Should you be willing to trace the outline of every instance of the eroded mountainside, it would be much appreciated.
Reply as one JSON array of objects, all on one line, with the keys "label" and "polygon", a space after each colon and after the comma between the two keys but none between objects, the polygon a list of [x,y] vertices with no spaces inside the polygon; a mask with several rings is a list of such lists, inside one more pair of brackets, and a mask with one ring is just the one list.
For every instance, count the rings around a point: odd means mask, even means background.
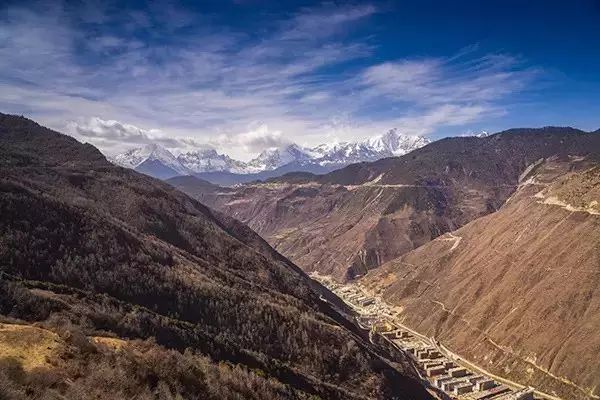
[{"label": "eroded mountainside", "polygon": [[600,136],[569,128],[545,128],[541,129],[516,129],[485,137],[450,138],[437,141],[401,157],[384,159],[376,162],[355,164],[325,175],[293,174],[261,183],[253,183],[218,191],[211,189],[209,194],[202,197],[184,184],[176,184],[180,189],[198,197],[208,204],[248,224],[278,250],[308,272],[315,271],[343,280],[364,275],[367,271],[422,245],[477,218],[497,210],[516,189],[521,173],[541,159],[556,155],[584,155],[600,151]]},{"label": "eroded mountainside", "polygon": [[148,177],[110,164],[95,148],[42,127],[25,118],[0,114],[0,314],[6,325],[0,325],[0,397],[69,398],[164,398],[252,399],[292,398],[356,399],[383,398],[424,399],[430,397],[412,376],[409,362],[391,367],[345,316],[335,297],[310,279],[245,225],[211,210],[168,185]]},{"label": "eroded mountainside", "polygon": [[517,191],[499,211],[476,220],[372,271],[358,282],[395,307],[407,325],[428,336],[435,337],[451,349],[496,373],[556,394],[565,399],[592,399],[600,395],[600,364],[596,356],[600,351],[600,230],[600,164],[596,158],[571,157],[547,159],[524,175]]}]

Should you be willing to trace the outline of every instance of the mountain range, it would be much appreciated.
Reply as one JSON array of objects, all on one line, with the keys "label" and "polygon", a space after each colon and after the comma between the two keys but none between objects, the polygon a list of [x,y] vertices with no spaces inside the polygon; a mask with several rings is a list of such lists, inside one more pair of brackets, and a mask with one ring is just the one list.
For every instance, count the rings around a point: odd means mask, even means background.
[{"label": "mountain range", "polygon": [[[225,188],[192,175],[178,176],[162,181],[111,163],[94,147],[45,128],[25,118],[0,113],[0,398],[79,398],[336,399],[425,399],[446,397],[421,380],[412,358],[371,331],[362,329],[347,305],[306,273],[360,289],[366,297],[385,303],[396,321],[495,375],[538,388],[555,399],[592,400],[599,397],[600,301],[599,286],[600,134],[564,127],[513,129],[494,134],[441,139],[401,156],[353,164],[322,175],[300,172]],[[154,160],[176,172],[170,152],[131,152],[132,163],[151,168]]]},{"label": "mountain range", "polygon": [[355,322],[353,313],[335,295],[313,280],[241,222],[209,208],[160,180],[109,163],[95,147],[48,129],[22,117],[0,114],[0,309],[0,398],[15,399],[248,399],[352,399],[431,399],[407,355],[371,339]]},{"label": "mountain range", "polygon": [[[587,154],[595,149],[597,135],[570,128],[549,127],[542,129],[517,129],[482,137],[461,137],[441,139],[403,156],[383,159],[374,162],[354,164],[323,175],[295,174],[270,179],[264,183],[249,183],[204,199],[205,203],[247,223],[275,247],[309,272],[316,270],[343,280],[363,275],[369,270],[422,245],[445,232],[451,231],[477,218],[499,209],[515,190],[519,176],[528,165],[555,154]],[[186,185],[175,184],[186,192]]]},{"label": "mountain range", "polygon": [[600,134],[567,127],[550,127],[535,129],[512,129],[495,134],[441,139],[400,157],[350,165],[323,175],[297,173],[229,188],[216,188],[193,180],[168,182],[217,209],[248,224],[280,252],[308,272],[365,288],[370,295],[389,304],[406,326],[426,336],[434,337],[454,352],[500,376],[535,387],[564,399],[596,399],[600,393],[600,368],[594,355],[600,350],[597,331],[600,326],[599,258]]},{"label": "mountain range", "polygon": [[311,148],[302,147],[296,144],[290,144],[282,148],[270,148],[262,152],[255,158],[247,162],[236,160],[213,149],[202,149],[181,153],[176,157],[168,150],[157,144],[150,144],[142,148],[133,149],[110,159],[113,163],[161,179],[184,175],[195,175],[214,183],[226,185],[270,178],[282,175],[289,172],[300,171],[318,173],[328,172],[356,162],[373,161],[383,158],[402,155],[428,144],[429,140],[423,137],[402,135],[395,128],[383,134],[361,141],[324,144]]}]

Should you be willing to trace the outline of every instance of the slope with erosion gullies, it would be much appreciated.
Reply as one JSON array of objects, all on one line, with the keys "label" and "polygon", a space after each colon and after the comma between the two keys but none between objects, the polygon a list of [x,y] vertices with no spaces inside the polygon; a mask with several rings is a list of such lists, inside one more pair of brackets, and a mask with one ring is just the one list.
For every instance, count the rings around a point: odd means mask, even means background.
[{"label": "slope with erosion gullies", "polygon": [[[157,398],[201,397],[201,386],[220,387],[211,377],[215,370],[222,371],[225,379],[239,379],[235,390],[224,386],[214,398],[268,398],[268,394],[255,393],[251,385],[266,385],[281,398],[430,398],[414,377],[408,361],[393,367],[380,356],[381,349],[369,343],[361,332],[345,317],[343,307],[333,307],[336,297],[306,276],[247,227],[200,204],[167,184],[108,163],[95,148],[47,129],[21,117],[0,114],[0,314],[22,323],[42,322],[51,331],[72,325],[79,336],[104,335],[133,340],[155,338],[156,343],[148,342],[154,357],[153,365],[140,370],[126,358],[110,373],[116,375],[141,374],[145,386],[135,389],[141,392],[148,390]],[[81,367],[60,369],[41,397],[79,398],[69,392],[73,379],[81,391],[94,383],[77,369],[87,370],[89,359],[78,353],[69,353]],[[212,371],[191,376],[178,369],[175,376],[165,377],[160,365],[178,357],[168,349],[184,351],[184,361]],[[32,377],[12,373],[13,365],[2,371],[12,377],[17,393]],[[106,384],[100,398],[119,398],[118,386]]]},{"label": "slope with erosion gullies", "polygon": [[570,157],[565,159],[553,158],[535,167],[523,180],[516,192],[499,211],[474,221],[370,272],[358,282],[371,292],[397,308],[406,325],[428,336],[434,336],[451,349],[495,373],[567,399],[591,399],[600,396],[600,366],[597,355],[600,351],[600,209],[600,163],[597,158]]},{"label": "slope with erosion gullies", "polygon": [[[498,209],[514,191],[521,173],[541,159],[554,155],[585,154],[600,150],[600,136],[569,128],[543,128],[539,129],[515,129],[484,138],[471,137],[449,138],[437,141],[403,156],[366,163],[355,164],[322,176],[298,174],[211,192],[202,199],[208,204],[246,223],[265,238],[274,247],[308,272],[316,271],[342,280],[354,278],[443,234]],[[179,185],[179,189],[190,192],[185,185]]]}]

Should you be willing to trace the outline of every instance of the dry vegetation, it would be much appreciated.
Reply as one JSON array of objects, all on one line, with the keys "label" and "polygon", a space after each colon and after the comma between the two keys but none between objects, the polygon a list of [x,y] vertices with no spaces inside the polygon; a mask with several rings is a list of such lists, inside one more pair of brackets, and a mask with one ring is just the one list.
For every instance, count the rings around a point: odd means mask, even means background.
[{"label": "dry vegetation", "polygon": [[52,332],[41,328],[26,325],[6,324],[0,323],[0,355],[4,358],[12,358],[18,361],[26,372],[33,369],[48,366],[48,359],[53,357],[59,345],[59,337]]},{"label": "dry vegetation", "polygon": [[[269,379],[262,370],[252,370],[226,362],[216,363],[204,356],[188,351],[184,353],[166,349],[153,341],[127,340],[104,337],[87,338],[74,325],[66,330],[64,325],[55,328],[61,335],[52,332],[50,327],[42,328],[29,325],[3,324],[0,344],[12,350],[0,352],[0,398],[17,399],[36,398],[59,399],[111,399],[124,398],[147,399],[237,399],[310,398],[309,394],[293,393],[290,389],[273,379]],[[6,335],[7,331],[20,333],[20,335]],[[52,344],[50,351],[45,348]]]},{"label": "dry vegetation", "polygon": [[209,186],[183,179],[172,182],[176,186],[216,208],[243,221],[267,239],[276,249],[309,272],[316,271],[343,280],[363,275],[369,270],[375,268],[475,219],[499,209],[517,187],[521,173],[537,161],[555,155],[566,157],[600,152],[600,136],[569,128],[550,128],[539,129],[517,129],[482,138],[468,137],[443,139],[400,157],[383,159],[376,162],[355,164],[322,176],[292,175],[274,179],[265,184],[250,184],[219,191]]},{"label": "dry vegetation", "polygon": [[[68,398],[245,398],[388,398],[429,398],[419,383],[401,369],[392,368],[343,313],[343,308],[333,308],[336,298],[267,245],[258,235],[234,220],[214,212],[162,182],[110,165],[96,150],[22,118],[0,114],[0,314],[30,323],[42,322],[53,331],[67,327],[75,333],[60,357],[43,394],[34,376],[13,359],[5,369],[11,378],[5,392],[53,398],[55,392]],[[86,339],[92,335],[131,340],[155,340],[130,353]]]},{"label": "dry vegetation", "polygon": [[458,245],[448,236],[433,241],[369,273],[362,282],[389,302],[402,308],[402,316],[407,325],[429,336],[434,336],[454,350],[493,372],[536,387],[566,399],[590,399],[600,395],[600,365],[596,357],[600,349],[600,337],[597,332],[600,325],[600,228],[599,215],[544,202],[545,196],[558,198],[573,204],[600,200],[597,188],[600,181],[593,181],[591,177],[596,175],[598,161],[591,159],[572,162],[567,159],[553,159],[542,164],[498,212],[476,220],[452,233],[461,239]]}]

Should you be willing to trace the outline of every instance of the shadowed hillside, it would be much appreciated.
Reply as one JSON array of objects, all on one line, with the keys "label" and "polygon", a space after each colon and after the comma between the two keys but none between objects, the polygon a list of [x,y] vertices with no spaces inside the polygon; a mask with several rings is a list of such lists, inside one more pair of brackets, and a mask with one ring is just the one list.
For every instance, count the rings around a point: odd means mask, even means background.
[{"label": "shadowed hillside", "polygon": [[205,204],[214,204],[218,196],[224,193],[230,193],[233,189],[226,187],[222,187],[192,175],[188,176],[178,176],[166,180],[167,183],[178,189],[185,188],[185,193]]},{"label": "shadowed hillside", "polygon": [[[430,397],[410,374],[408,361],[394,368],[381,358],[379,352],[345,316],[345,311],[333,295],[307,277],[246,226],[213,211],[166,184],[107,162],[96,149],[47,129],[21,117],[0,115],[0,313],[7,322],[27,327],[36,322],[51,335],[58,335],[56,349],[32,371],[14,355],[0,354],[3,396],[31,395],[40,398],[85,398],[92,392],[96,398],[294,398],[352,399],[385,398],[425,399]],[[132,342],[122,352],[93,341],[93,337],[109,337],[108,343]]]}]

